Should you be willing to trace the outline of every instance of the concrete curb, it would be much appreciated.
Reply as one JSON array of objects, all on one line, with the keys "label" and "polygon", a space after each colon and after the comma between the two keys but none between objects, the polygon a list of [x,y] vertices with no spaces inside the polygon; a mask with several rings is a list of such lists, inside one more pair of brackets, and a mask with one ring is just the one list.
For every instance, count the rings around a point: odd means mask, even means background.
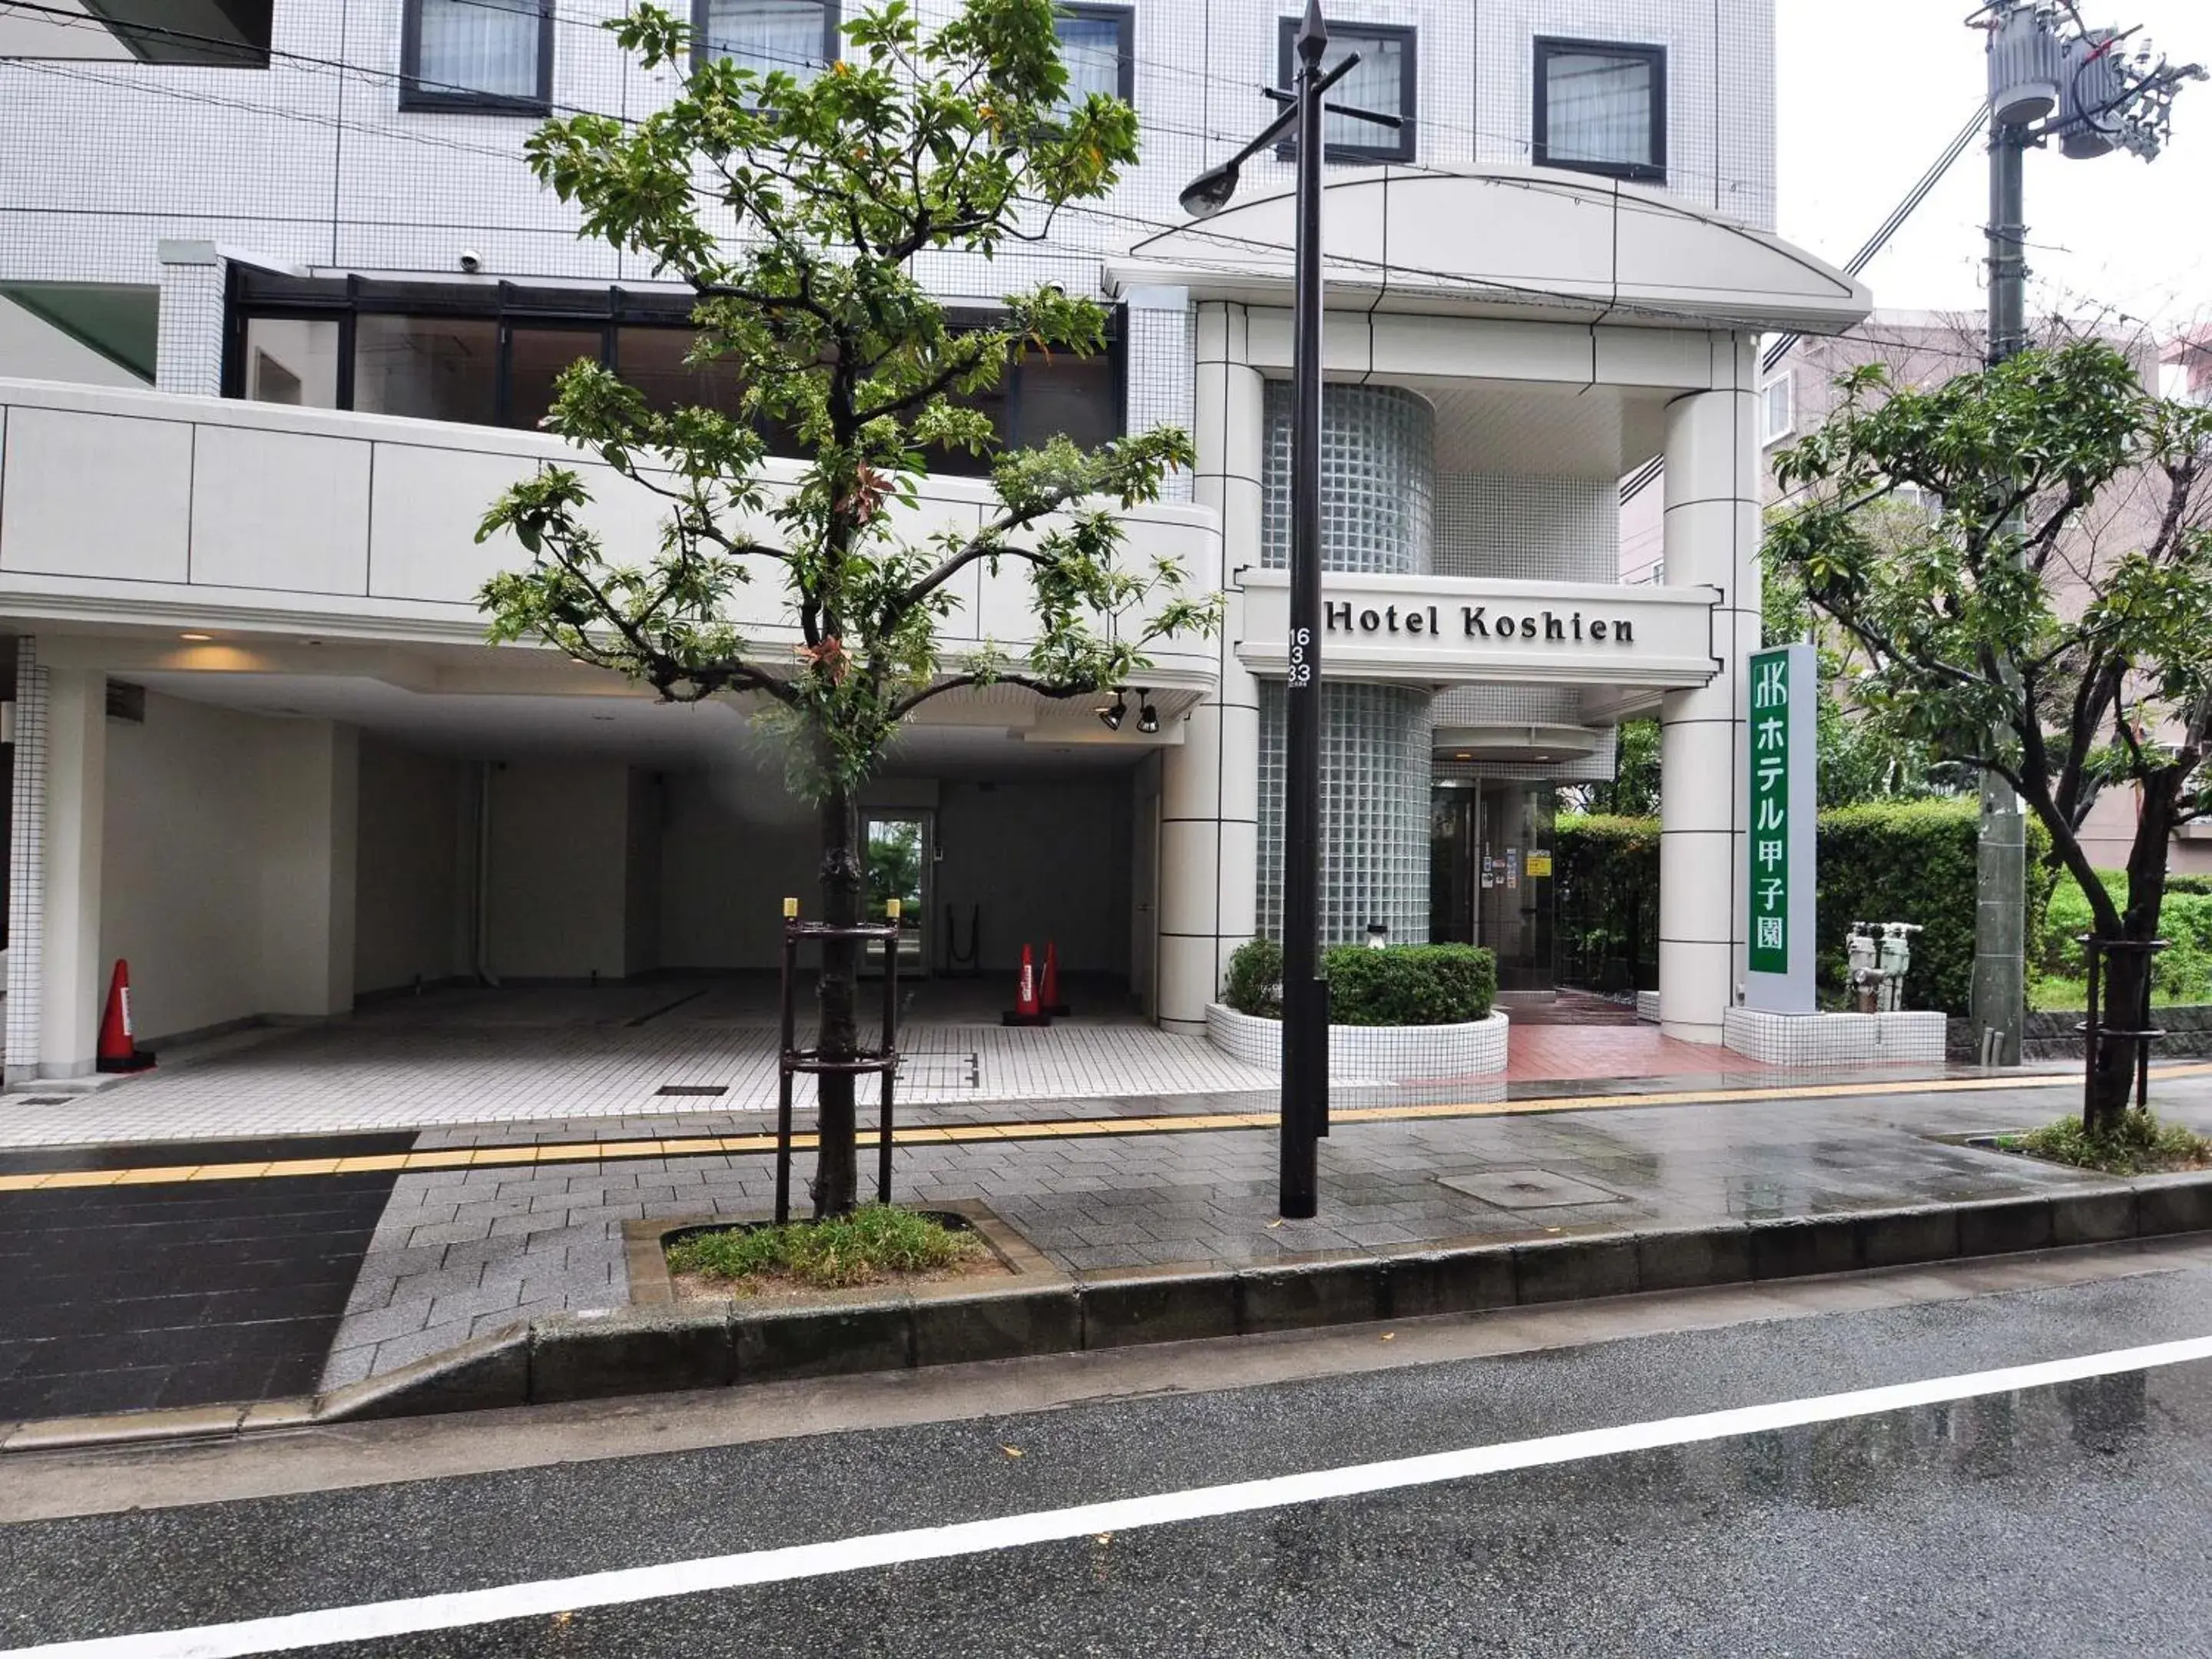
[{"label": "concrete curb", "polygon": [[819,1305],[760,1307],[727,1299],[544,1316],[321,1397],[0,1425],[0,1454],[173,1439],[227,1437],[285,1428],[712,1388],[1471,1312],[1652,1291],[1705,1288],[2212,1231],[2212,1174],[2160,1176],[2045,1196],[1331,1257],[1239,1269],[1171,1267],[1029,1277],[981,1291],[845,1292]]}]

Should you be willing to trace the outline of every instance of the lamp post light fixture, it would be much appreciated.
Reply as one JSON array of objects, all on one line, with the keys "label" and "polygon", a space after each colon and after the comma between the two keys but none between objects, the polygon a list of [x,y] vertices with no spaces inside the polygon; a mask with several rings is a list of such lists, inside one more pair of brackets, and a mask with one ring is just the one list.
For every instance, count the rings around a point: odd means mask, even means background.
[{"label": "lamp post light fixture", "polygon": [[1253,156],[1294,135],[1297,168],[1289,647],[1286,671],[1283,910],[1280,930],[1283,957],[1279,1212],[1285,1218],[1310,1218],[1317,1212],[1317,1140],[1328,1132],[1328,990],[1318,973],[1320,819],[1322,491],[1320,452],[1322,392],[1322,118],[1325,110],[1395,129],[1402,124],[1396,116],[1325,103],[1325,94],[1360,61],[1357,52],[1323,70],[1328,37],[1318,0],[1309,0],[1295,43],[1295,87],[1267,94],[1286,108],[1276,120],[1229,161],[1199,174],[1182,192],[1181,205],[1194,218],[1208,217],[1229,204],[1239,184],[1242,166]]}]

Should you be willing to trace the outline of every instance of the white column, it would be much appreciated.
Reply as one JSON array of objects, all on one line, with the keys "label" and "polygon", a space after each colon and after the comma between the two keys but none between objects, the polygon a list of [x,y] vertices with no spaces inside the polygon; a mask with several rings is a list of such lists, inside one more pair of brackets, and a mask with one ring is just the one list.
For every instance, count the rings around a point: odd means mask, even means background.
[{"label": "white column", "polygon": [[225,262],[212,241],[162,239],[157,246],[161,271],[155,368],[157,389],[166,392],[213,397],[221,395],[224,319]]},{"label": "white column", "polygon": [[1711,337],[1713,390],[1682,396],[1668,410],[1663,546],[1668,586],[1711,586],[1725,596],[1715,617],[1713,647],[1722,670],[1705,689],[1668,694],[1662,708],[1662,816],[1659,971],[1662,1029],[1668,1036],[1715,1045],[1722,1042],[1723,1017],[1742,981],[1748,789],[1742,763],[1747,706],[1747,664],[1760,640],[1760,505],[1751,341],[1718,333]]},{"label": "white column", "polygon": [[1205,1006],[1216,997],[1228,954],[1254,935],[1257,867],[1258,712],[1256,686],[1232,648],[1243,632],[1237,572],[1260,564],[1262,381],[1248,362],[1246,312],[1240,307],[1208,303],[1198,313],[1194,439],[1198,454],[1193,498],[1219,514],[1224,531],[1222,569],[1230,608],[1218,641],[1219,678],[1215,691],[1189,715],[1183,744],[1163,750],[1158,974],[1160,1023],[1170,1030],[1202,1031]]},{"label": "white column", "polygon": [[36,1079],[42,1040],[45,815],[47,757],[47,672],[37,663],[37,641],[28,635],[18,637],[13,726],[5,1060],[5,1084],[10,1087]]},{"label": "white column", "polygon": [[349,1012],[353,1005],[356,927],[356,881],[358,816],[358,733],[351,726],[321,721],[273,722],[264,756],[262,890],[261,1011],[277,1015],[317,1018]]},{"label": "white column", "polygon": [[106,756],[106,676],[97,670],[45,669],[46,696],[46,795],[42,816],[44,892],[41,908],[39,1074],[46,1077],[80,1077],[94,1071],[108,968],[100,957],[101,890]]}]

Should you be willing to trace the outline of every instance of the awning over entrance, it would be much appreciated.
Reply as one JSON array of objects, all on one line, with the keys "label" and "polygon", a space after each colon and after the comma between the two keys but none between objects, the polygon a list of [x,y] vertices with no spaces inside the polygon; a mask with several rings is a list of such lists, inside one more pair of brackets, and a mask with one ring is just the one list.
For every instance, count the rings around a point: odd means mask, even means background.
[{"label": "awning over entrance", "polygon": [[[1541,316],[1628,325],[1840,332],[1871,309],[1871,295],[1853,278],[1779,239],[1630,185],[1545,169],[1493,168],[1460,170],[1380,168],[1332,176],[1326,187],[1324,248],[1333,306],[1468,316]],[[1287,191],[1236,204],[1212,218],[1151,237],[1108,264],[1107,289],[1118,295],[1136,286],[1184,287],[1196,298],[1281,304],[1291,282],[1295,201]]]}]

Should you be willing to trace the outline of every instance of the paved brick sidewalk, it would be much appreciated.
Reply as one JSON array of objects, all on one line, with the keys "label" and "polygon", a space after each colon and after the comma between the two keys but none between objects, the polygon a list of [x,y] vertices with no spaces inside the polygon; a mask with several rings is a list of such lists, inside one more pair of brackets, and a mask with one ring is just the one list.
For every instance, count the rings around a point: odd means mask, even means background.
[{"label": "paved brick sidewalk", "polygon": [[[895,1197],[910,1202],[981,1198],[1064,1269],[1187,1263],[1258,1263],[1297,1254],[1802,1215],[1932,1201],[1962,1201],[2079,1188],[2099,1179],[1935,1139],[2048,1121],[2075,1103],[2073,1086],[1734,1102],[1341,1124],[1322,1150],[1322,1216],[1309,1223],[1276,1223],[1273,1132],[1232,1129],[902,1147],[895,1156]],[[763,1214],[773,1199],[772,1163],[763,1157],[714,1157],[404,1175],[372,1242],[324,1376],[327,1387],[382,1373],[520,1319],[544,1313],[613,1306],[627,1299],[621,1223],[647,1218]],[[2165,1079],[2154,1089],[2162,1111],[2212,1130],[2212,1077]],[[547,1126],[548,1139],[576,1139],[588,1126]],[[1215,1109],[1250,1109],[1249,1096]]]}]

